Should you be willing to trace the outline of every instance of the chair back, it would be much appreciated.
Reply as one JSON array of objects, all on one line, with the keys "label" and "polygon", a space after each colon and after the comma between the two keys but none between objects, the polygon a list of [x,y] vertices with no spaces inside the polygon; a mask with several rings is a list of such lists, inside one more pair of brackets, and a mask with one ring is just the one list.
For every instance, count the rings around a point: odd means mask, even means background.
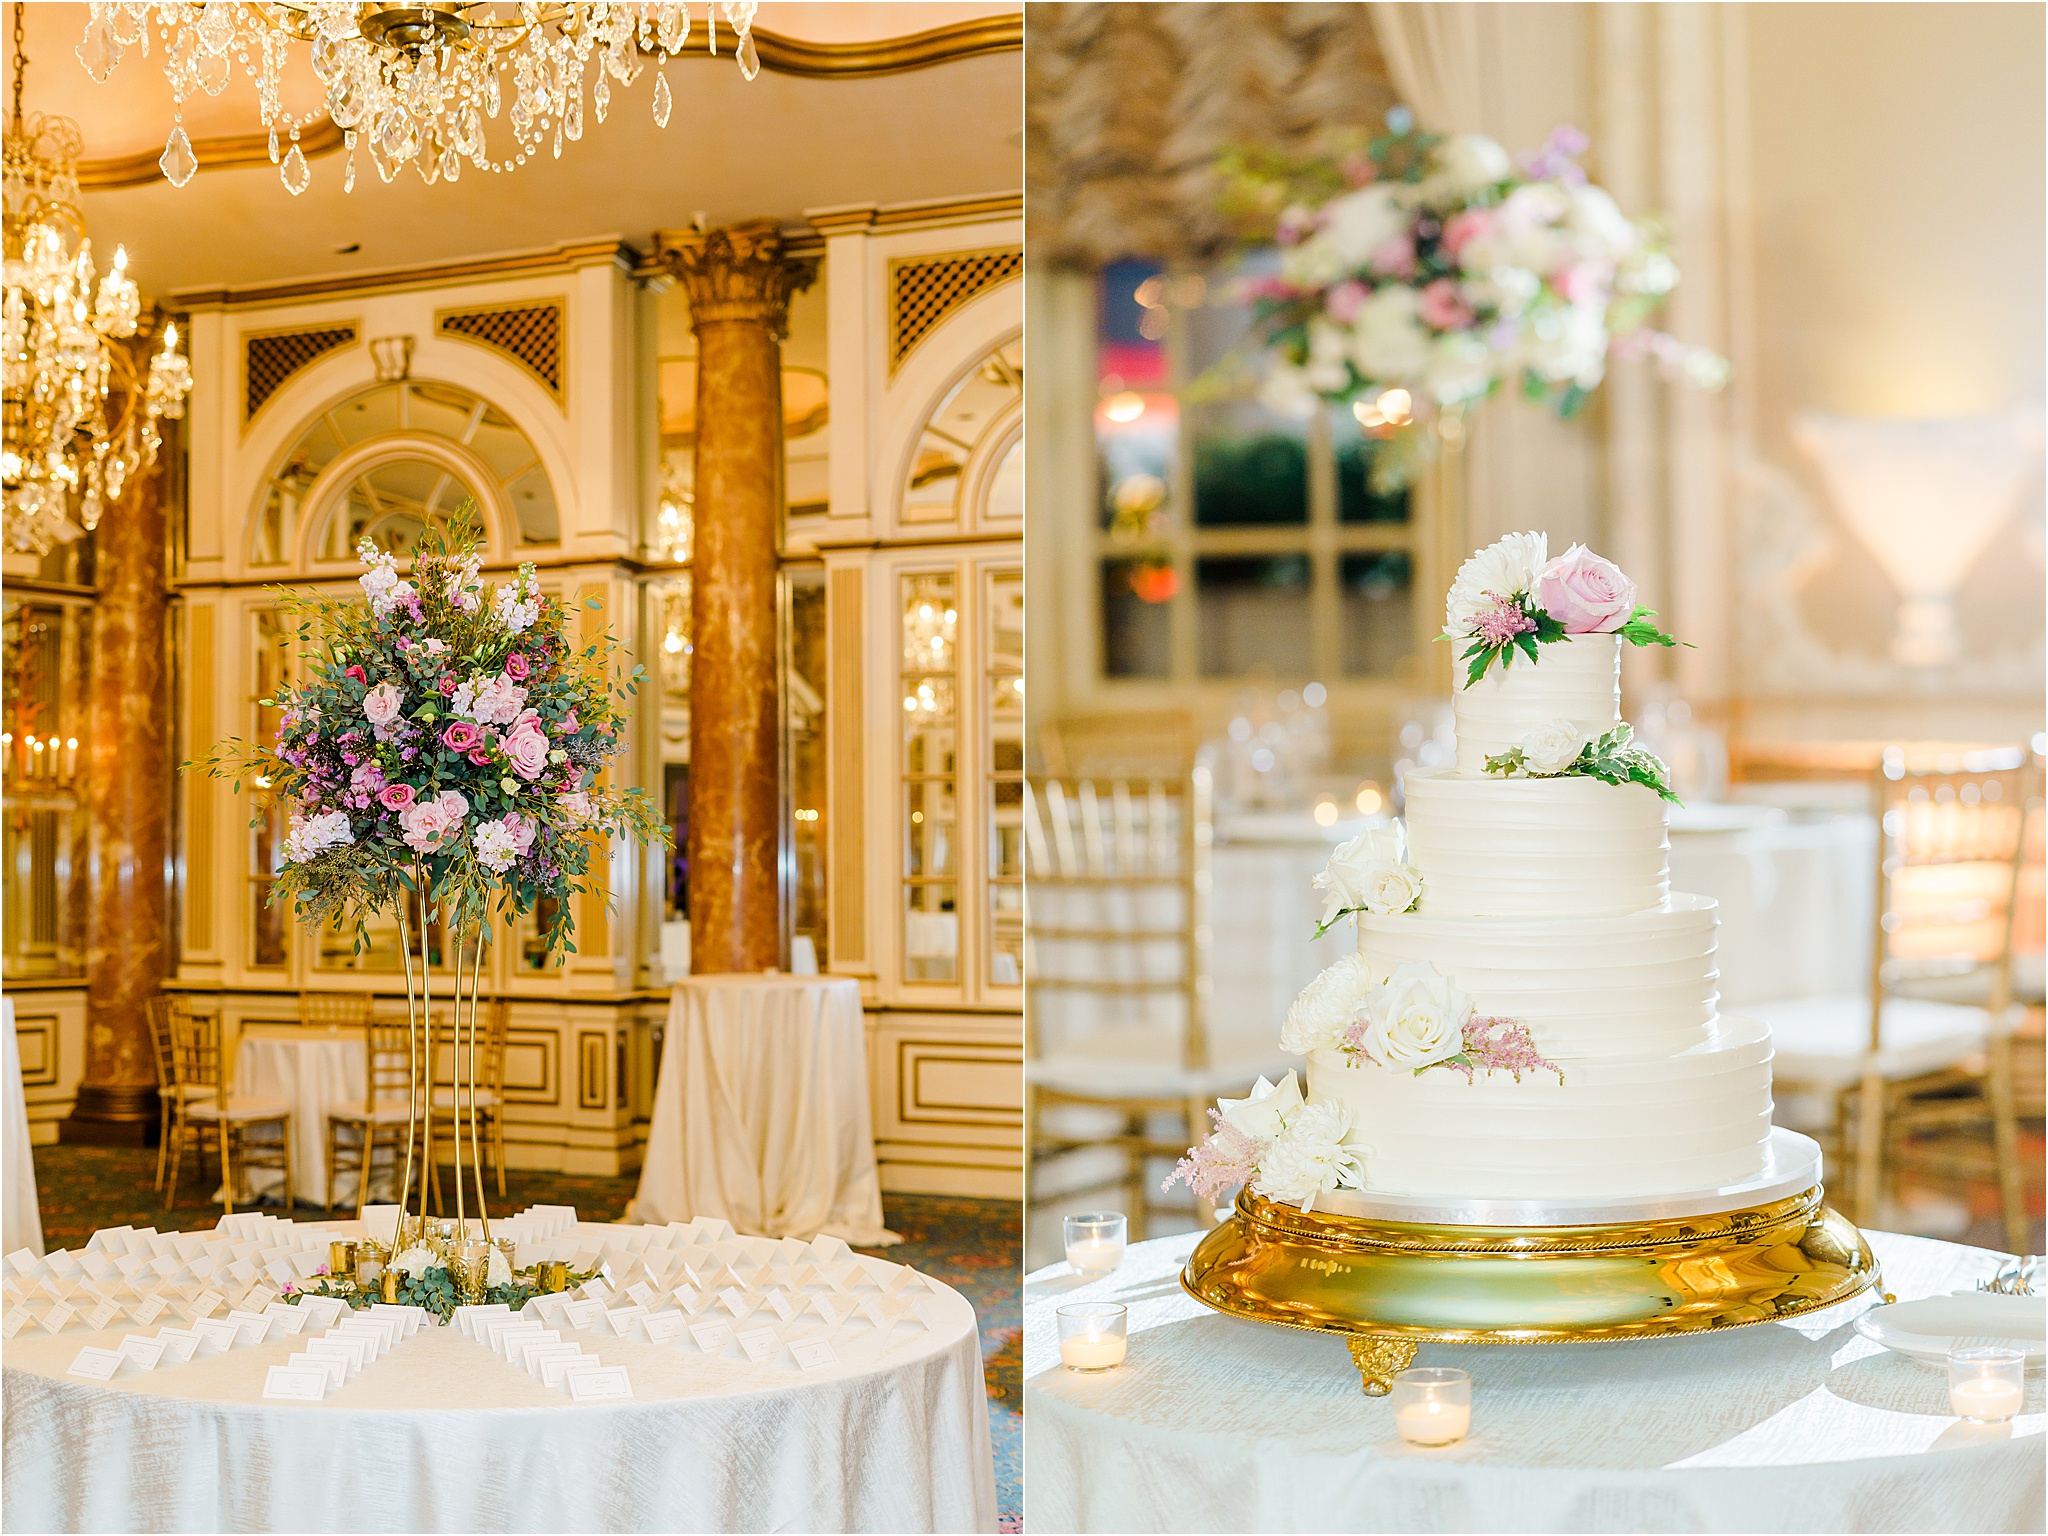
[{"label": "chair back", "polygon": [[366,1045],[366,1112],[373,1113],[383,1104],[403,1102],[422,1089],[425,1081],[425,1061],[424,1042],[415,1042],[405,1020],[374,1016],[363,1022]]},{"label": "chair back", "polygon": [[176,1048],[173,1032],[173,1014],[180,1001],[168,994],[160,993],[148,999],[145,1011],[152,1043],[154,1063],[159,1093],[167,1099],[178,1086]]},{"label": "chair back", "polygon": [[1195,764],[1199,740],[1195,720],[1186,710],[1160,710],[1061,717],[1040,731],[1040,748],[1048,775],[1060,779],[1182,780]]},{"label": "chair back", "polygon": [[1932,767],[1908,766],[1904,753],[1890,750],[1873,779],[1879,821],[1876,920],[1873,948],[1871,1050],[1881,1047],[1882,1000],[1888,995],[1983,1005],[2001,1022],[2011,1002],[2016,894],[2024,851],[2028,802],[2039,793],[2036,769],[2023,749],[1961,753]]},{"label": "chair back", "polygon": [[371,1016],[372,997],[367,993],[351,992],[303,992],[298,996],[301,1027],[355,1028],[367,1025]]},{"label": "chair back", "polygon": [[224,1053],[223,1020],[217,1009],[201,1010],[187,1003],[174,1002],[166,1014],[172,1047],[168,1062],[174,1087],[210,1088],[223,1101],[230,1097],[231,1075]]},{"label": "chair back", "polygon": [[1205,766],[1173,777],[1039,777],[1026,781],[1023,811],[1030,919],[1027,929],[1027,1041],[1034,1057],[1066,1049],[1124,1059],[1175,1056],[1189,1069],[1208,1066],[1210,848],[1213,840],[1211,773]]}]

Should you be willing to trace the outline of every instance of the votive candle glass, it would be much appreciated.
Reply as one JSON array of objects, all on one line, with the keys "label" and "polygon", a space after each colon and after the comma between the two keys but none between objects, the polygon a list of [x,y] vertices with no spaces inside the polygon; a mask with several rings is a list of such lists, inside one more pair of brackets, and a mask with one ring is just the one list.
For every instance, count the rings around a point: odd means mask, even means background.
[{"label": "votive candle glass", "polygon": [[2022,1403],[2025,1359],[2024,1351],[2012,1347],[1979,1345],[1953,1348],[1948,1355],[1951,1408],[1959,1417],[1974,1423],[2004,1423],[2018,1414]]},{"label": "votive candle glass", "polygon": [[1066,1216],[1064,1220],[1065,1255],[1069,1264],[1078,1274],[1088,1278],[1097,1278],[1113,1272],[1122,1262],[1127,1242],[1127,1222],[1124,1214],[1103,1212]]},{"label": "votive candle glass", "polygon": [[1123,1304],[1104,1302],[1070,1304],[1059,1308],[1057,1314],[1062,1362],[1069,1369],[1085,1374],[1120,1367],[1127,1355],[1128,1311]]},{"label": "votive candle glass", "polygon": [[1471,1410],[1471,1378],[1466,1371],[1448,1368],[1418,1368],[1402,1371],[1393,1378],[1390,1396],[1397,1431],[1403,1440],[1420,1446],[1441,1446],[1456,1443],[1469,1434]]}]

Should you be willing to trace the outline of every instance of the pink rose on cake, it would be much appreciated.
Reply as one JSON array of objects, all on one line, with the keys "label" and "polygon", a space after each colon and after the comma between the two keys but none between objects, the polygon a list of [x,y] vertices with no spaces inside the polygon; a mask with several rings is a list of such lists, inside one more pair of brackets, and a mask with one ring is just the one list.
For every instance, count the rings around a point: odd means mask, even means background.
[{"label": "pink rose on cake", "polygon": [[1562,624],[1567,634],[1609,633],[1619,629],[1632,617],[1638,603],[1635,585],[1613,563],[1576,544],[1545,566],[1537,584],[1536,597],[1545,610]]}]

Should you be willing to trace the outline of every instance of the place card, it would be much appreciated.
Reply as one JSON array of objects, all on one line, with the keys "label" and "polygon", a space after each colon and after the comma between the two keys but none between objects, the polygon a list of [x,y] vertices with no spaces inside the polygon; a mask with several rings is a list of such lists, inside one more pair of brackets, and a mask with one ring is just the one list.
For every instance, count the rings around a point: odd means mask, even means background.
[{"label": "place card", "polygon": [[324,1328],[331,1327],[348,1309],[346,1303],[337,1297],[308,1295],[303,1297],[295,1305],[315,1321],[317,1326]]},{"label": "place card", "polygon": [[625,1367],[599,1365],[592,1368],[577,1369],[572,1365],[564,1378],[572,1400],[580,1402],[596,1402],[630,1400],[633,1396],[629,1375]]},{"label": "place card", "polygon": [[668,1343],[675,1339],[684,1324],[684,1314],[674,1310],[665,1310],[647,1314],[638,1320],[639,1332],[650,1342],[658,1344]]},{"label": "place card", "polygon": [[534,1370],[534,1357],[538,1352],[568,1347],[580,1350],[580,1346],[565,1346],[557,1330],[537,1329],[533,1332],[514,1337],[509,1341],[507,1355],[512,1363],[529,1372]]},{"label": "place card", "polygon": [[118,1303],[110,1299],[103,1299],[86,1316],[85,1322],[88,1329],[95,1331],[103,1330],[111,1326],[115,1320],[122,1316],[123,1310]]},{"label": "place card", "polygon": [[923,1277],[914,1270],[906,1266],[888,1265],[892,1272],[883,1281],[883,1288],[888,1292],[899,1295],[912,1291],[925,1289]]},{"label": "place card", "polygon": [[601,1278],[594,1277],[581,1287],[583,1299],[595,1300],[601,1303],[609,1302],[613,1294],[612,1288]]},{"label": "place card", "polygon": [[6,1312],[4,1319],[0,1319],[0,1337],[11,1340],[31,1321],[34,1315],[30,1308],[24,1305],[17,1305]]},{"label": "place card", "polygon": [[728,1287],[718,1293],[717,1301],[725,1307],[735,1320],[746,1317],[755,1310],[755,1302],[740,1289],[733,1287]]},{"label": "place card", "polygon": [[590,1299],[566,1303],[563,1309],[563,1315],[569,1326],[580,1330],[592,1327],[603,1313],[604,1309],[601,1300]]},{"label": "place card", "polygon": [[130,1307],[131,1316],[138,1325],[147,1326],[166,1310],[169,1304],[167,1300],[159,1295],[147,1295]]},{"label": "place card", "polygon": [[61,1277],[68,1277],[79,1272],[79,1262],[77,1257],[67,1250],[60,1249],[46,1255],[46,1262],[51,1272]]},{"label": "place card", "polygon": [[60,1332],[76,1315],[75,1309],[66,1303],[60,1301],[51,1305],[40,1320],[46,1332],[53,1334]]},{"label": "place card", "polygon": [[327,1384],[330,1389],[340,1387],[345,1381],[348,1368],[346,1360],[338,1355],[301,1352],[289,1356],[287,1364],[294,1367],[320,1370],[327,1378]]},{"label": "place card", "polygon": [[182,1364],[190,1361],[200,1346],[201,1339],[195,1330],[165,1327],[159,1330],[155,1338],[164,1346],[164,1359],[170,1364]]},{"label": "place card", "polygon": [[88,1347],[81,1349],[66,1374],[99,1381],[107,1381],[120,1371],[127,1358],[120,1350]]},{"label": "place card", "polygon": [[856,1259],[842,1259],[818,1266],[820,1275],[833,1290],[844,1292],[853,1290],[864,1280],[872,1284]]},{"label": "place card", "polygon": [[617,1336],[624,1337],[631,1331],[636,1320],[646,1316],[647,1310],[643,1305],[632,1305],[624,1307],[609,1309],[605,1312],[606,1319]]},{"label": "place card", "polygon": [[329,1330],[329,1335],[360,1338],[365,1341],[368,1351],[366,1363],[388,1354],[392,1346],[395,1326],[387,1323],[380,1326],[377,1321],[355,1315],[344,1320]]},{"label": "place card", "polygon": [[272,1365],[267,1372],[261,1397],[268,1399],[318,1402],[324,1399],[330,1380],[325,1371],[310,1366]]},{"label": "place card", "polygon": [[523,1310],[533,1314],[550,1326],[558,1325],[563,1319],[565,1310],[570,1304],[567,1298],[558,1293],[536,1296]]},{"label": "place card", "polygon": [[493,1317],[510,1318],[511,1310],[506,1303],[457,1306],[451,1318],[464,1335],[474,1338],[483,1338],[478,1329],[485,1320]]},{"label": "place card", "polygon": [[679,1309],[687,1315],[693,1317],[709,1304],[706,1297],[697,1289],[691,1286],[684,1285],[672,1292],[668,1298],[671,1307]]},{"label": "place card", "polygon": [[657,1294],[655,1287],[643,1281],[627,1287],[625,1294],[634,1303],[643,1308],[651,1308],[656,1300]]},{"label": "place card", "polygon": [[571,1353],[544,1355],[539,1362],[543,1384],[550,1389],[561,1386],[572,1368],[582,1361],[597,1362],[595,1357],[584,1354],[579,1346],[569,1346]]},{"label": "place card", "polygon": [[707,1353],[716,1353],[733,1338],[731,1326],[722,1321],[708,1321],[688,1325],[687,1330],[700,1349]]},{"label": "place card", "polygon": [[348,1334],[333,1330],[307,1341],[305,1352],[338,1356],[347,1360],[352,1372],[361,1370],[370,1357],[371,1345],[369,1340],[358,1334]]},{"label": "place card", "polygon": [[733,1230],[729,1221],[719,1218],[699,1216],[686,1224],[697,1240],[706,1243],[717,1243],[731,1238]]},{"label": "place card", "polygon": [[780,1320],[786,1322],[792,1320],[797,1314],[799,1309],[781,1288],[771,1288],[765,1294],[764,1298],[768,1306]]},{"label": "place card", "polygon": [[836,1353],[828,1340],[821,1338],[798,1340],[789,1345],[793,1359],[800,1369],[807,1372],[824,1368],[838,1363]]},{"label": "place card", "polygon": [[224,1320],[236,1329],[235,1343],[239,1345],[253,1345],[263,1343],[271,1330],[269,1320],[260,1314],[250,1314],[234,1310]]},{"label": "place card", "polygon": [[859,1313],[869,1321],[878,1329],[886,1331],[891,1327],[893,1319],[885,1312],[879,1298],[875,1296],[861,1297],[857,1305]]},{"label": "place card", "polygon": [[521,1321],[516,1326],[499,1330],[493,1338],[493,1349],[510,1363],[517,1364],[519,1360],[519,1348],[522,1342],[531,1338],[540,1338],[558,1331],[545,1329],[536,1322]]},{"label": "place card", "polygon": [[839,1298],[830,1294],[819,1294],[808,1298],[808,1308],[825,1320],[829,1326],[836,1328],[849,1314],[848,1306]]},{"label": "place card", "polygon": [[851,1256],[851,1249],[844,1239],[826,1234],[818,1234],[806,1246],[807,1258],[814,1264],[836,1263]]},{"label": "place card", "polygon": [[263,1315],[271,1321],[273,1333],[299,1335],[308,1321],[308,1316],[300,1308],[274,1301],[263,1308]]},{"label": "place card", "polygon": [[193,1331],[199,1335],[202,1349],[209,1353],[224,1353],[235,1347],[240,1333],[239,1325],[229,1319],[196,1319],[193,1323]]},{"label": "place card", "polygon": [[773,1327],[763,1327],[734,1335],[750,1362],[759,1364],[772,1357],[780,1345],[780,1338]]},{"label": "place card", "polygon": [[131,1333],[125,1336],[119,1346],[119,1352],[128,1357],[139,1369],[146,1370],[155,1369],[162,1359],[166,1348],[164,1339]]},{"label": "place card", "polygon": [[217,1290],[208,1289],[189,1302],[184,1309],[188,1318],[195,1322],[210,1317],[224,1305],[226,1300],[225,1296]]}]

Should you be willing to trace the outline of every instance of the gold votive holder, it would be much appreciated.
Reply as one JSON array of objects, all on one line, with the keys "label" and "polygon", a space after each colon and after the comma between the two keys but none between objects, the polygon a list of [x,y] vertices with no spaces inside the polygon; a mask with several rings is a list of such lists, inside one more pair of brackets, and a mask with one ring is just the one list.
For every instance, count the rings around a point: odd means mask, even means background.
[{"label": "gold votive holder", "polygon": [[330,1252],[329,1275],[337,1279],[353,1277],[356,1269],[358,1243],[351,1240],[334,1240],[329,1243]]},{"label": "gold votive holder", "polygon": [[564,1261],[545,1261],[536,1266],[539,1289],[544,1293],[553,1294],[565,1291],[568,1287],[568,1264]]},{"label": "gold votive holder", "polygon": [[387,1304],[397,1304],[399,1296],[399,1276],[397,1270],[386,1268],[380,1277],[381,1289],[381,1300]]}]

